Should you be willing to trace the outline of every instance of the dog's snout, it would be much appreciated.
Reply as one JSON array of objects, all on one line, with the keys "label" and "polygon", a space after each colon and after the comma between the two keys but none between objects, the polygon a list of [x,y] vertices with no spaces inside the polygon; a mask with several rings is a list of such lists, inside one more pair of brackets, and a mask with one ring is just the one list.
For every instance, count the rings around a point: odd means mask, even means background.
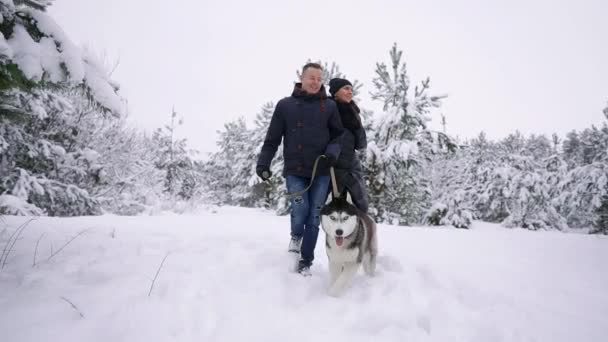
[{"label": "dog's snout", "polygon": [[336,235],[339,236],[341,236],[343,234],[343,230],[341,229],[337,229],[336,231]]}]

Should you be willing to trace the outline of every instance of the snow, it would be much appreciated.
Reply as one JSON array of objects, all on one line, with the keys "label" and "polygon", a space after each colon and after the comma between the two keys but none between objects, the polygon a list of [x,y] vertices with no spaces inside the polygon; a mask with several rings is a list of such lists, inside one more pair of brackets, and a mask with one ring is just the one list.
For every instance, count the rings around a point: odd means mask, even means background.
[{"label": "snow", "polygon": [[34,214],[38,215],[42,215],[43,213],[40,209],[33,205],[29,203],[25,200],[19,197],[7,194],[0,194],[0,212],[6,212],[15,215],[30,215]]},{"label": "snow", "polygon": [[[112,216],[65,218],[39,217],[25,227],[0,273],[0,327],[4,341],[295,341],[541,341],[604,341],[608,333],[608,274],[604,268],[608,256],[608,237],[517,229],[504,229],[492,224],[475,222],[470,230],[379,226],[380,253],[377,277],[369,278],[359,272],[351,288],[340,298],[328,297],[325,292],[328,276],[323,237],[320,233],[312,277],[304,278],[288,271],[288,216],[278,217],[269,212],[230,207],[202,210],[196,214],[129,217]],[[7,216],[0,223],[0,248],[4,248],[10,235],[30,218]],[[148,298],[152,281],[165,255],[166,259]],[[83,233],[57,253],[64,244],[81,232]],[[48,261],[52,249],[57,254]],[[40,238],[34,267],[34,255]]]},{"label": "snow", "polygon": [[27,78],[38,81],[42,78],[43,71],[40,59],[41,59],[40,46],[32,39],[23,26],[15,26],[12,36],[8,39],[8,43],[13,55],[13,59]]},{"label": "snow", "polygon": [[[4,57],[9,59],[13,58],[12,53],[12,51],[5,38],[3,34],[0,31],[0,57]],[[0,25],[2,22],[2,15],[0,15]]]},{"label": "snow", "polygon": [[14,5],[12,0],[0,0],[0,3],[4,4],[6,6],[10,9],[14,9]]},{"label": "snow", "polygon": [[43,32],[51,37],[58,42],[60,51],[61,51],[62,61],[65,64],[70,75],[70,80],[76,84],[83,81],[85,74],[85,65],[82,59],[82,54],[79,48],[75,46],[60,27],[55,22],[52,18],[43,12],[31,9],[30,8],[27,12],[36,20],[38,28]]},{"label": "snow", "polygon": [[44,32],[54,38],[60,45],[62,60],[66,65],[71,81],[77,84],[83,81],[91,90],[94,97],[102,104],[113,112],[120,114],[124,112],[124,105],[122,100],[116,93],[114,89],[115,84],[109,80],[109,76],[103,73],[104,68],[100,64],[89,52],[83,51],[75,45],[73,43],[57,23],[49,16],[42,12],[30,9],[29,13],[36,19],[38,27]]}]

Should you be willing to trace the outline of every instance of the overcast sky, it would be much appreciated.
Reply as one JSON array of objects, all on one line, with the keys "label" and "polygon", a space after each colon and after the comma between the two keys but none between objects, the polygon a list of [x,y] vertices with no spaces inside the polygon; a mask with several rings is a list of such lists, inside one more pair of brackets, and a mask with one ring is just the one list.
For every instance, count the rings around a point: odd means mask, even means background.
[{"label": "overcast sky", "polygon": [[372,109],[380,108],[369,99],[376,62],[390,62],[388,52],[395,41],[403,51],[411,80],[417,83],[429,75],[432,93],[449,95],[440,111],[446,115],[448,134],[471,138],[483,130],[492,138],[500,138],[518,129],[524,133],[564,134],[573,129],[583,129],[604,120],[602,112],[608,101],[608,0],[523,0],[465,1],[443,0],[311,1],[263,0],[259,1],[56,0],[49,12],[75,42],[108,54],[111,60],[120,59],[114,75],[129,103],[130,120],[142,128],[151,129],[169,123],[172,105],[185,121],[178,134],[189,140],[192,147],[204,152],[215,150],[216,133],[226,122],[244,115],[250,123],[263,104],[290,95],[297,71],[309,59],[336,62],[350,79],[358,79],[363,85],[360,105]]}]

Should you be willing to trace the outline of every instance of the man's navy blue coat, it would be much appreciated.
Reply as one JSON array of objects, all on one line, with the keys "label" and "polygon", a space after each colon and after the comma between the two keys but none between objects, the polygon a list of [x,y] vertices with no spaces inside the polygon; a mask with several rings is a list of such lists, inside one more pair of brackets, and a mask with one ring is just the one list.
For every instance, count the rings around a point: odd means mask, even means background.
[{"label": "man's navy blue coat", "polygon": [[[332,155],[337,159],[340,153],[341,138],[344,131],[336,105],[333,100],[327,98],[323,85],[317,94],[308,94],[301,89],[301,84],[297,83],[291,96],[281,99],[276,105],[257,164],[257,168],[269,168],[272,160],[282,140],[283,144],[284,163],[283,176],[292,175],[310,178],[312,174],[313,165],[316,158],[321,154]],[[323,159],[318,165],[317,174],[324,175],[329,173],[328,163]]]}]

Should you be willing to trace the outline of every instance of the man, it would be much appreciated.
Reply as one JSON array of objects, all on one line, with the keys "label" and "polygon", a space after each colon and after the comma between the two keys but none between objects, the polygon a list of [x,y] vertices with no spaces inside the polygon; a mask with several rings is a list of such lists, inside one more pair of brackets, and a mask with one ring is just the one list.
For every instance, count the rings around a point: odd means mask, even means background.
[{"label": "man", "polygon": [[[270,165],[278,147],[283,139],[284,163],[283,176],[285,176],[288,194],[299,194],[291,198],[291,238],[288,251],[301,254],[297,269],[298,273],[306,276],[310,275],[310,267],[314,258],[314,252],[318,235],[320,220],[320,210],[326,200],[329,183],[329,166],[335,165],[340,152],[340,140],[343,130],[336,104],[327,98],[322,78],[322,67],[316,63],[308,63],[302,69],[301,82],[295,85],[292,95],[281,100],[276,105],[256,167],[256,172],[264,181],[271,177]],[[327,157],[319,162],[314,180],[311,178],[315,161],[320,154]],[[309,189],[304,191],[309,185]]]}]

